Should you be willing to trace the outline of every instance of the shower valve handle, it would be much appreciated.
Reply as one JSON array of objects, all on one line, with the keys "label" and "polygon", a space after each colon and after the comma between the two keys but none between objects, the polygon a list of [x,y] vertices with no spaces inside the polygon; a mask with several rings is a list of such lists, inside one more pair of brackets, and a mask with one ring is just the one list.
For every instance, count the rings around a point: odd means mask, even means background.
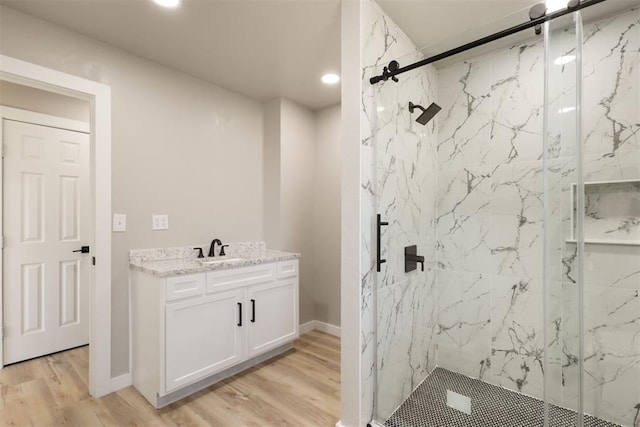
[{"label": "shower valve handle", "polygon": [[414,246],[409,246],[405,247],[405,272],[410,272],[416,270],[418,262],[421,264],[421,271],[424,271],[424,256],[417,255],[417,245],[412,245]]}]

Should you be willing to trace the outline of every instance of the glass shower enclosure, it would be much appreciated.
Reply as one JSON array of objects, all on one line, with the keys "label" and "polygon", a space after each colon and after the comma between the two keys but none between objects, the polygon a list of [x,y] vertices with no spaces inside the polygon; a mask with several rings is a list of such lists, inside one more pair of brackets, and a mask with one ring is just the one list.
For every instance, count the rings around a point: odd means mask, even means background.
[{"label": "glass shower enclosure", "polygon": [[[605,14],[594,13],[583,23],[580,11],[546,23],[537,36],[532,29],[524,36],[495,46],[489,51],[422,67],[375,85],[364,84],[364,113],[373,130],[363,141],[363,181],[380,222],[377,243],[381,260],[365,278],[371,288],[374,325],[373,424],[392,426],[548,426],[640,426],[640,7]],[[434,102],[442,109],[425,124],[415,120]],[[426,57],[421,50],[395,59],[403,66]],[[366,78],[382,73],[382,66],[364,68]]]}]

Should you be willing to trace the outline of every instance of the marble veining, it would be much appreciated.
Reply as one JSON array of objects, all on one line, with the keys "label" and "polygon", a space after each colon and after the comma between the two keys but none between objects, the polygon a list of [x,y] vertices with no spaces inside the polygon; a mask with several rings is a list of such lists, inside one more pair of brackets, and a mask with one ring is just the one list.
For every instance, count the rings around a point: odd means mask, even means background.
[{"label": "marble veining", "polygon": [[[132,250],[130,252],[130,268],[159,277],[165,277],[249,266],[295,259],[300,259],[300,254],[267,249],[264,242],[240,242],[230,243],[226,257],[217,257],[222,261],[214,264],[202,264],[197,257],[197,252],[193,248],[202,246],[197,245],[184,247]],[[208,248],[205,246],[205,253]]]},{"label": "marble veining", "polygon": [[[640,180],[634,181],[606,182],[595,184],[585,184],[585,205],[584,226],[586,239],[595,239],[619,241],[628,241],[640,243]],[[574,216],[576,211],[574,207]]]},{"label": "marble veining", "polygon": [[[524,43],[514,47],[448,66],[439,73],[440,103],[447,112],[440,127],[438,147],[438,325],[437,365],[541,399],[545,380],[549,382],[549,400],[559,405],[576,408],[578,355],[577,294],[575,290],[577,268],[575,246],[564,241],[572,236],[572,185],[576,180],[574,117],[559,113],[550,126],[554,136],[545,170],[542,161],[542,131],[543,95],[541,59],[543,54],[541,43]],[[591,74],[585,79],[584,134],[587,138],[584,168],[585,181],[613,181],[602,185],[587,186],[585,226],[587,237],[617,240],[637,239],[639,190],[634,182],[614,182],[640,178],[640,155],[637,146],[639,83],[638,77],[638,9],[585,26],[585,68]],[[587,379],[585,406],[588,413],[624,425],[637,425],[636,406],[640,400],[640,355],[637,296],[640,285],[640,252],[637,247],[587,245],[585,259],[587,294],[597,288],[599,297],[586,296],[585,319],[587,325],[585,371]],[[547,319],[543,315],[544,174],[548,184],[548,214],[550,267],[547,273]],[[551,88],[562,95],[552,101],[552,106],[564,106],[575,94],[575,86]],[[470,282],[477,286],[484,281],[490,307],[485,309],[479,294],[467,290]],[[486,323],[490,339],[472,328]],[[544,376],[546,344],[549,374]],[[570,74],[576,70],[569,64],[562,72]],[[548,330],[547,342],[542,331],[546,321]],[[560,83],[572,82],[560,76]],[[459,315],[454,308],[465,307]]]},{"label": "marble veining", "polygon": [[[369,85],[368,80],[393,58],[405,65],[422,57],[402,31],[372,2],[363,3],[364,33],[361,129],[362,285],[363,418],[384,420],[436,365],[540,399],[546,383],[550,402],[571,409],[577,409],[579,336],[577,312],[585,310],[585,411],[591,415],[626,426],[640,427],[640,246],[585,245],[584,307],[578,307],[576,245],[566,241],[572,237],[572,184],[577,181],[576,116],[569,107],[576,97],[575,62],[552,69],[550,117],[547,158],[543,163],[544,71],[544,48],[541,37],[438,69],[428,67],[400,76],[400,81]],[[585,233],[614,240],[638,239],[640,231],[640,189],[637,184],[619,181],[640,181],[640,7],[584,25],[583,66],[583,96],[584,178],[586,182],[609,181],[605,186],[587,188]],[[443,109],[424,129],[416,124],[406,108],[409,101],[426,104],[435,100]],[[424,272],[404,273],[402,251],[407,244],[416,244],[428,261]],[[553,33],[551,58],[571,53],[575,35],[565,29]],[[375,213],[391,224],[382,232],[382,256],[388,260],[380,273],[375,271]],[[548,231],[548,270],[543,271],[545,225]]]},{"label": "marble veining", "polygon": [[[174,259],[181,259],[196,258],[199,252],[193,248],[202,248],[206,257],[209,249],[209,244],[197,244],[192,246],[161,248],[143,249],[129,250],[130,261],[135,262],[154,261]],[[259,258],[265,256],[266,248],[266,243],[263,241],[251,241],[249,242],[238,242],[228,243],[229,247],[225,249],[226,254],[230,256],[246,258]],[[219,251],[219,247],[215,248]]]},{"label": "marble veining", "polygon": [[584,26],[584,89],[583,93],[585,106],[583,120],[584,126],[585,148],[588,153],[605,153],[610,155],[621,152],[636,151],[640,148],[640,123],[637,118],[640,107],[640,98],[638,94],[638,75],[640,64],[640,9],[636,8],[628,12]]},{"label": "marble veining", "polygon": [[[436,274],[435,257],[437,170],[437,120],[425,126],[418,124],[408,110],[409,101],[426,106],[437,99],[437,73],[432,66],[402,76],[398,82],[388,81],[371,87],[367,78],[380,73],[382,67],[394,59],[405,65],[424,58],[406,35],[387,17],[373,1],[363,3],[364,36],[363,61],[367,66],[363,69],[363,96],[361,124],[362,290],[362,336],[363,420],[385,419],[433,369],[436,363],[436,303],[435,292]],[[425,272],[415,271],[408,274],[404,272],[404,247],[417,244],[420,254],[425,256]],[[381,256],[387,260],[378,274],[375,264],[375,217],[378,212],[390,224],[382,229]]]}]

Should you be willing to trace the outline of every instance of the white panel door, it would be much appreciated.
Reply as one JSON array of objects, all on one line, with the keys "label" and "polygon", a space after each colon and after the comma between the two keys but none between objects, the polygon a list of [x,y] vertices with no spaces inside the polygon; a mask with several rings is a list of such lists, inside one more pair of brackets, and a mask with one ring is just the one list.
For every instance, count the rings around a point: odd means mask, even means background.
[{"label": "white panel door", "polygon": [[73,251],[90,242],[92,229],[89,160],[90,140],[87,134],[4,119],[3,124],[3,142],[5,146],[3,165],[5,247],[3,252],[4,320],[4,363],[8,364],[86,344],[89,340],[89,288],[91,256]]},{"label": "white panel door", "polygon": [[249,318],[248,327],[249,336],[248,341],[248,357],[252,357],[291,341],[298,337],[298,314],[297,277],[280,280],[274,283],[262,285],[256,285],[249,287],[247,292],[248,296],[247,302],[248,306],[247,314]]},{"label": "white panel door", "polygon": [[244,289],[218,293],[209,296],[193,298],[179,302],[168,303],[166,307],[165,342],[166,361],[165,382],[165,391],[169,392],[175,389],[197,381],[238,363],[245,359],[244,333],[243,329],[245,314],[243,305]]}]

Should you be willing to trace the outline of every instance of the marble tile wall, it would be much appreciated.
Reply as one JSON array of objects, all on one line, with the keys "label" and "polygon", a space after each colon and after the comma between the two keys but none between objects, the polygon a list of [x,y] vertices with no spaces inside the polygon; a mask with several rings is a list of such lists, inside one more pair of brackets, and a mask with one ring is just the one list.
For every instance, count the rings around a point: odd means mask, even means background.
[{"label": "marble tile wall", "polygon": [[[614,181],[606,185],[586,185],[585,238],[636,240],[640,218],[638,214],[639,185],[614,182],[640,180],[640,7],[628,12],[584,25],[583,69],[585,74],[583,93],[583,133],[585,154],[584,173],[586,182]],[[584,365],[585,392],[584,403],[586,412],[626,426],[640,427],[640,245],[587,244],[585,248],[584,269],[585,360]],[[576,316],[572,307],[576,292],[576,246],[568,243],[564,248],[563,260],[564,270],[562,278],[563,302],[562,318],[567,332],[575,328]],[[565,351],[563,377],[567,383],[574,382],[578,372],[575,364],[567,362],[576,358],[577,344],[575,337],[567,333],[564,344]],[[576,405],[571,400],[573,393],[564,393],[563,402],[566,406]],[[565,236],[570,234],[570,225],[565,225]]]},{"label": "marble tile wall", "polygon": [[[405,64],[422,58],[414,45],[372,0],[363,3],[364,62],[361,126],[362,288],[363,418],[384,420],[436,365],[536,397],[542,397],[546,321],[549,370],[546,380],[552,403],[575,408],[578,393],[576,257],[575,244],[564,241],[571,238],[571,188],[576,179],[576,151],[570,143],[574,125],[570,114],[559,118],[557,144],[551,144],[546,167],[549,187],[548,212],[552,233],[546,320],[543,266],[544,174],[543,158],[544,50],[540,38],[439,69],[427,68],[401,76],[399,84],[390,81],[371,87],[367,81],[393,58]],[[588,413],[620,424],[638,427],[640,419],[640,246],[586,245],[585,262],[586,384],[585,408]],[[584,176],[587,181],[634,180],[640,178],[640,9],[634,10],[584,26]],[[443,109],[425,128],[418,125],[408,113],[407,102],[427,104],[435,100]],[[403,247],[415,243],[427,260],[425,272],[403,273]],[[382,257],[387,259],[380,273],[375,272],[375,214],[379,212],[390,224],[382,234]],[[560,104],[576,94],[570,84],[556,89],[564,97],[552,100]],[[592,203],[591,219],[607,213]],[[631,211],[637,198],[631,185]],[[635,233],[633,217],[628,228]],[[570,74],[570,64],[562,70]]]},{"label": "marble tile wall", "polygon": [[610,240],[640,244],[640,180],[635,181],[628,181],[587,184],[585,188],[585,229],[590,233],[584,237],[588,239]]},{"label": "marble tile wall", "polygon": [[541,38],[455,64],[439,70],[439,100],[444,112],[438,134],[438,199],[437,206],[438,270],[437,277],[438,311],[437,358],[439,366],[537,397],[542,396],[544,359],[543,310],[543,179],[542,148],[544,88],[544,52]]},{"label": "marble tile wall", "polygon": [[[393,59],[405,64],[420,60],[422,56],[410,40],[381,10],[373,1],[363,2],[363,28],[368,30],[363,48],[363,63],[371,65],[363,70],[363,107],[361,119],[362,139],[362,226],[363,356],[363,375],[368,388],[374,389],[376,408],[375,418],[384,421],[435,367],[436,248],[435,243],[436,219],[437,141],[435,120],[425,126],[418,124],[408,110],[409,101],[426,106],[436,100],[437,76],[434,68],[430,67],[402,76],[398,82],[388,81],[371,87],[367,79],[380,73],[383,66]],[[417,245],[419,254],[426,256],[425,271],[404,272],[404,246]],[[376,272],[375,255],[375,217],[378,212],[390,224],[382,229],[381,257],[387,260],[380,273]]]},{"label": "marble tile wall", "polygon": [[[549,225],[552,230],[549,279],[548,318],[543,318],[543,174],[542,153],[544,53],[541,41],[532,41],[440,69],[438,77],[439,102],[444,111],[438,134],[438,178],[437,365],[536,397],[542,397],[544,382],[544,322],[548,322],[549,391],[552,402],[575,408],[578,394],[576,256],[575,245],[564,241],[571,238],[571,189],[576,180],[575,148],[563,141],[573,141],[571,116],[557,117],[559,144],[550,146],[548,170],[549,186]],[[640,247],[629,245],[586,245],[585,261],[585,394],[585,410],[590,414],[625,425],[640,425]],[[583,133],[585,144],[585,180],[590,181],[637,180],[640,176],[640,9],[584,25]],[[634,240],[640,221],[638,184],[587,185],[586,236]],[[576,96],[570,78],[559,78],[558,104]]]}]

